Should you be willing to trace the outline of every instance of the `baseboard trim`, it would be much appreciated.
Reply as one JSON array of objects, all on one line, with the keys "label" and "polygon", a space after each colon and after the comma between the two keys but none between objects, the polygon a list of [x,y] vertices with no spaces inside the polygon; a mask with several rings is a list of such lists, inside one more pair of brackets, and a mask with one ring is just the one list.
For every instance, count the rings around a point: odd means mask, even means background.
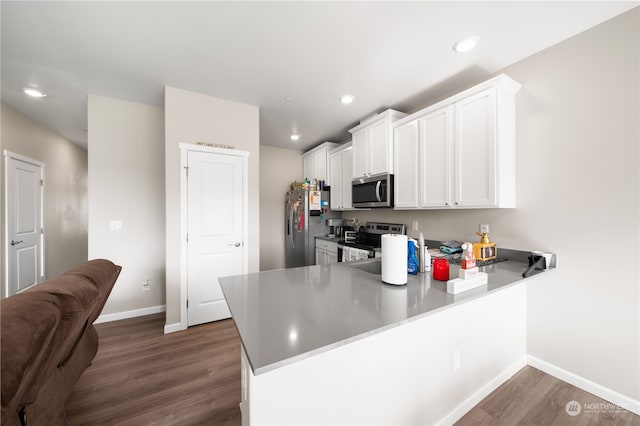
[{"label": "baseboard trim", "polygon": [[133,310],[108,314],[104,314],[99,316],[94,323],[96,324],[115,321],[125,319],[148,315],[167,311],[166,310],[166,305],[158,305],[160,306],[155,306]]},{"label": "baseboard trim", "polygon": [[640,415],[640,401],[628,397],[569,371],[530,355],[527,358],[527,363],[531,366],[581,389],[616,405],[635,414]]},{"label": "baseboard trim", "polygon": [[167,324],[166,324],[164,328],[164,334],[167,334],[179,331],[182,331],[183,329],[180,322],[177,323]]},{"label": "baseboard trim", "polygon": [[447,426],[452,425],[462,418],[467,413],[481,401],[509,379],[517,372],[527,365],[527,357],[525,356],[510,366],[479,389],[462,402],[451,411],[434,424],[441,426]]}]

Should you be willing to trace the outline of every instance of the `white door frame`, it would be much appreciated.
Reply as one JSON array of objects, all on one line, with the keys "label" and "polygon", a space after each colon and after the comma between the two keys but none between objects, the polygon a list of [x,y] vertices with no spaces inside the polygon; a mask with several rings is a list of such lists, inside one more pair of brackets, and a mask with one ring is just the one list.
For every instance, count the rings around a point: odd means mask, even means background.
[{"label": "white door frame", "polygon": [[9,226],[8,222],[9,212],[9,187],[8,189],[9,160],[14,159],[35,165],[41,167],[41,178],[42,182],[41,189],[41,247],[39,254],[40,258],[41,277],[38,277],[39,282],[44,279],[45,273],[45,233],[44,220],[45,202],[44,198],[46,180],[45,179],[45,170],[46,164],[28,157],[5,150],[3,151],[4,159],[4,223],[2,224],[4,231],[4,257],[3,261],[5,266],[3,281],[4,296],[9,297],[9,272],[10,268],[9,261]]},{"label": "white door frame", "polygon": [[187,160],[189,151],[205,152],[209,153],[242,157],[243,161],[243,204],[244,206],[242,214],[243,230],[243,274],[248,273],[248,248],[249,250],[248,237],[248,162],[249,152],[234,149],[216,148],[193,144],[185,143],[179,143],[180,153],[180,330],[184,330],[188,328],[187,305],[187,296],[188,292],[187,273],[188,256],[187,237],[188,224],[187,219]]}]

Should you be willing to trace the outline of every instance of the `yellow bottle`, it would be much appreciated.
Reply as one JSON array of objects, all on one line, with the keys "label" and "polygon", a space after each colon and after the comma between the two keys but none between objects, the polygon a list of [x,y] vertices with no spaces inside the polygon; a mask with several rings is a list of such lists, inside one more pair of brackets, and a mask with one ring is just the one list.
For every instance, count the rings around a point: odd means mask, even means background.
[{"label": "yellow bottle", "polygon": [[478,243],[473,243],[473,247],[474,257],[478,260],[482,261],[495,259],[497,256],[497,244],[490,241],[488,233],[480,233],[476,232],[477,235],[481,237],[481,241]]}]

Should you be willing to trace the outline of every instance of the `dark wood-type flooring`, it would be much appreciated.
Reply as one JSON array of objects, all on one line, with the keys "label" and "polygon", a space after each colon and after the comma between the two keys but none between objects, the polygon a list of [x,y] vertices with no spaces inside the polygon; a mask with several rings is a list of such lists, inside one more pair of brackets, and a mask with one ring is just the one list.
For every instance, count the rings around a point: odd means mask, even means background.
[{"label": "dark wood-type flooring", "polygon": [[[571,425],[616,426],[640,426],[640,417],[619,407],[530,366],[526,366],[484,399],[455,424],[455,426],[488,425],[548,425],[567,426]],[[569,412],[576,415],[569,415],[566,405],[570,405]],[[577,411],[574,402],[579,406]]]},{"label": "dark wood-type flooring", "polygon": [[98,352],[92,364],[80,378],[66,405],[68,425],[240,425],[240,339],[231,319],[193,327],[185,331],[163,335],[164,313],[96,325],[100,340]]},{"label": "dark wood-type flooring", "polygon": [[[66,406],[68,425],[240,425],[240,341],[232,321],[228,320],[192,327],[185,331],[163,335],[164,313],[96,325],[101,340],[97,356],[78,382]],[[527,365],[458,421],[455,426],[484,425],[539,425],[544,426],[585,425],[640,426],[640,417],[611,405],[605,401]],[[576,416],[568,415],[565,408],[570,401],[579,402],[582,411]]]}]

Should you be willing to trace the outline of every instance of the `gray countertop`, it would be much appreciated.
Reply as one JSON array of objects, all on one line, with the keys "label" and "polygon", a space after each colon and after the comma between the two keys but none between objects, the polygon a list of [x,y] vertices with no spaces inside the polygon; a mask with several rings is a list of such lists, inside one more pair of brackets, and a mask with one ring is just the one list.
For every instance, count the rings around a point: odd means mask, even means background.
[{"label": "gray countertop", "polygon": [[[488,274],[488,284],[456,295],[446,293],[446,282],[434,280],[430,273],[409,276],[407,285],[397,286],[383,284],[379,275],[367,272],[351,265],[380,262],[379,258],[360,261],[277,270],[220,278],[219,280],[253,372],[258,375],[313,355],[348,343],[419,318],[483,296],[523,281],[522,274],[529,264],[511,260],[479,268]],[[451,278],[457,278],[459,266],[451,265]]]},{"label": "gray countertop", "polygon": [[343,238],[338,237],[318,236],[316,236],[315,239],[319,239],[332,242],[337,242]]}]

